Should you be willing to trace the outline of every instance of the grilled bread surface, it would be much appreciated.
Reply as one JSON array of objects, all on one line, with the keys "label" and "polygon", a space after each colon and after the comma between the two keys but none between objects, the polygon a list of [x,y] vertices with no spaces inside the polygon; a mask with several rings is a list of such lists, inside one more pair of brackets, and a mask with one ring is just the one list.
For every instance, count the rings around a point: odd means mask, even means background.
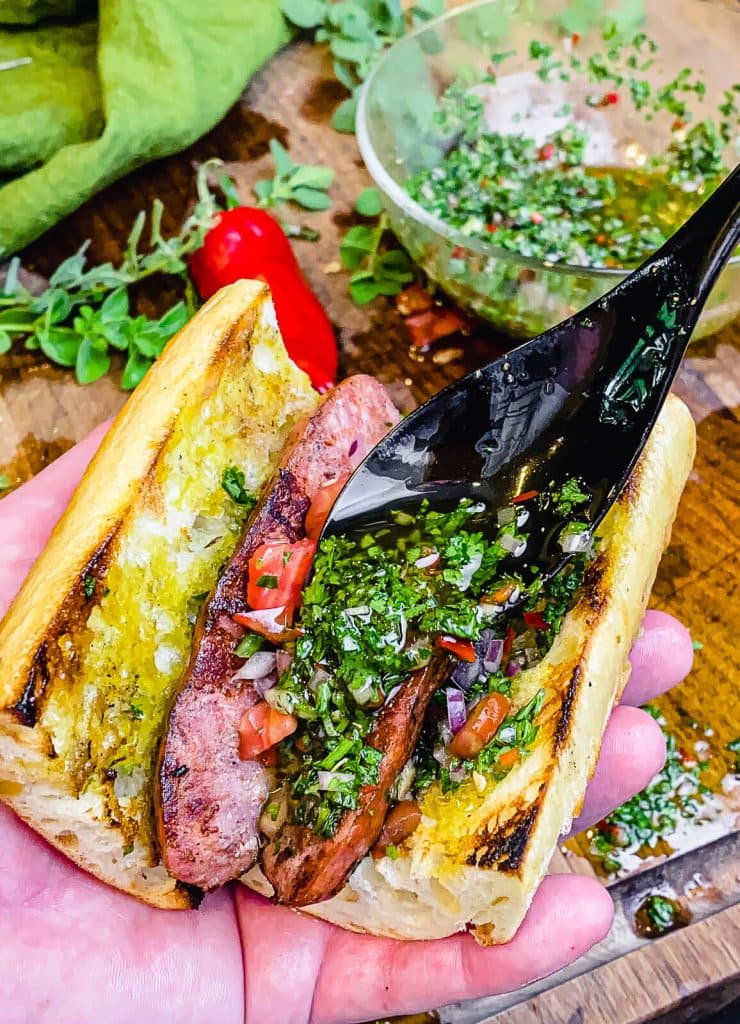
[{"label": "grilled bread surface", "polygon": [[305,376],[286,356],[266,287],[256,282],[239,282],[215,295],[174,340],[126,404],[89,467],[68,508],[0,626],[0,796],[49,841],[103,880],[163,908],[189,906],[194,895],[165,872],[154,839],[151,800],[153,759],[179,679],[188,660],[194,621],[199,607],[236,543],[247,510],[222,487],[223,474],[233,466],[244,474],[244,490],[255,496],[271,475],[284,440],[295,423],[313,409],[318,399]]}]

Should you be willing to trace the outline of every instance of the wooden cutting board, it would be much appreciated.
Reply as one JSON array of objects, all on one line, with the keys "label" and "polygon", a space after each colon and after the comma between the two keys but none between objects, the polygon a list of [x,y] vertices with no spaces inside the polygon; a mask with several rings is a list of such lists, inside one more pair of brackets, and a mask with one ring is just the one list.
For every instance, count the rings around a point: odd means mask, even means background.
[{"label": "wooden cutting board", "polygon": [[[328,126],[332,110],[344,94],[318,50],[300,42],[280,54],[255,80],[220,125],[187,152],[146,167],[108,189],[22,254],[25,267],[44,276],[89,237],[91,260],[116,260],[136,214],[158,196],[166,203],[164,230],[176,231],[194,195],[194,166],[210,157],[221,157],[248,201],[251,183],[269,170],[268,143],[273,136],[288,146],[296,161],[326,164],[337,170],[330,211],[302,218],[322,233],[319,242],[296,242],[299,261],[338,329],[343,373],[367,371],[383,379],[400,408],[407,410],[455,378],[490,359],[507,345],[485,329],[441,343],[432,353],[422,354],[412,348],[401,317],[387,299],[359,309],[348,297],[346,276],[338,269],[338,239],[354,221],[353,203],[368,180],[352,136],[339,135]],[[740,990],[740,854],[731,823],[708,847],[661,864],[647,863],[638,878],[616,883],[617,923],[610,939],[568,972],[517,995],[441,1010],[441,1020],[464,1024],[496,1018],[521,1024],[633,1024],[648,1020],[687,1020],[700,1004],[719,1005]],[[698,456],[653,594],[653,606],[677,613],[703,645],[691,676],[665,700],[666,712],[673,722],[695,717],[715,728],[713,781],[717,784],[731,763],[721,747],[740,731],[737,637],[740,606],[737,585],[740,556],[740,423],[740,330],[737,325],[693,345],[676,386],[695,417],[699,439]],[[16,484],[32,476],[101,421],[116,413],[125,399],[114,374],[82,389],[70,374],[19,351],[0,358],[0,469]],[[685,887],[699,868],[706,886],[695,900],[694,924],[652,943],[637,941],[630,922],[639,895],[660,885]],[[141,312],[152,314],[172,297],[160,281],[139,294]],[[581,857],[558,858],[554,870],[593,871]]]}]

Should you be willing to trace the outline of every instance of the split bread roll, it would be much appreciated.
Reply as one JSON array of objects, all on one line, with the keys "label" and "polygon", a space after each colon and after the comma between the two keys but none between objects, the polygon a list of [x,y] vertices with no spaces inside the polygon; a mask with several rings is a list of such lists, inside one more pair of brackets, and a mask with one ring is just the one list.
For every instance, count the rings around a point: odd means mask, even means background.
[{"label": "split bread roll", "polygon": [[[152,812],[156,754],[187,661],[198,608],[236,544],[246,512],[222,487],[223,472],[235,466],[244,474],[244,490],[255,495],[271,477],[286,437],[321,401],[284,351],[266,288],[254,282],[240,282],[218,293],[171,343],[124,408],[89,467],[66,513],[0,626],[0,797],[51,843],[98,878],[158,907],[191,907],[200,894],[169,876],[161,861]],[[422,798],[422,822],[394,859],[365,857],[339,895],[306,911],[353,929],[405,938],[439,937],[472,925],[479,942],[508,941],[521,922],[557,842],[580,807],[612,705],[627,681],[628,658],[694,454],[694,425],[684,404],[670,398],[625,492],[599,530],[603,545],[551,650],[539,664],[517,675],[516,706],[545,689],[539,735],[531,753],[499,783],[473,778],[445,796],[433,785]],[[270,891],[257,868],[244,879],[256,889]]]}]

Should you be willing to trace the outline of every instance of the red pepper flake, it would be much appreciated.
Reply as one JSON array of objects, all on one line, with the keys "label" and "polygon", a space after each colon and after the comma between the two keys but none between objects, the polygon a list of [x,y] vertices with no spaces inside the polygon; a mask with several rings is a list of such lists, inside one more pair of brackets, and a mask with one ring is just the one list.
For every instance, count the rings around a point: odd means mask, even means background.
[{"label": "red pepper flake", "polygon": [[595,236],[595,240],[598,244],[602,246],[606,244],[608,240],[606,234],[600,233]]},{"label": "red pepper flake", "polygon": [[502,664],[506,662],[509,654],[512,648],[516,633],[513,627],[509,626],[506,631],[502,652]]},{"label": "red pepper flake", "polygon": [[603,95],[601,102],[600,100],[599,106],[604,107],[617,104],[619,100],[618,93],[614,92],[609,92]]},{"label": "red pepper flake", "polygon": [[456,246],[453,250],[451,254],[451,259],[463,259],[466,254],[466,249],[461,246]]},{"label": "red pepper flake", "polygon": [[536,211],[530,214],[530,221],[534,224],[541,224],[544,220],[544,216],[540,212]]},{"label": "red pepper flake", "polygon": [[529,611],[523,613],[524,622],[529,626],[536,629],[543,630],[548,629],[548,624],[541,611]]},{"label": "red pepper flake", "polygon": [[406,323],[413,345],[423,350],[435,341],[460,331],[465,330],[468,326],[468,321],[462,314],[452,308],[436,307],[408,318]]},{"label": "red pepper flake", "polygon": [[498,228],[497,224],[490,223],[486,225],[486,230],[489,234],[493,234],[497,232]]},{"label": "red pepper flake", "polygon": [[571,35],[571,41],[574,46],[578,45],[581,40],[581,35],[576,32]]},{"label": "red pepper flake", "polygon": [[539,492],[538,490],[530,490],[521,493],[516,496],[512,499],[512,504],[521,503],[531,499],[538,496]]},{"label": "red pepper flake", "polygon": [[686,126],[685,120],[678,118],[673,121],[671,128],[672,131],[678,131],[682,129]]},{"label": "red pepper flake", "polygon": [[551,159],[554,155],[556,151],[556,148],[554,144],[550,142],[541,146],[538,152],[538,161],[545,161]]}]

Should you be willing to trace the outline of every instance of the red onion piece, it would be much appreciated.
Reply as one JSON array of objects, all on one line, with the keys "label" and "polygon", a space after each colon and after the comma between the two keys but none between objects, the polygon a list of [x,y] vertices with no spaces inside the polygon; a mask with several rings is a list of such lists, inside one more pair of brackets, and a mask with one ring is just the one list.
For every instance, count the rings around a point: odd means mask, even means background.
[{"label": "red onion piece", "polygon": [[488,672],[495,672],[500,668],[503,654],[504,640],[497,638],[490,639],[490,641],[487,649],[483,657],[483,667]]},{"label": "red onion piece", "polygon": [[514,661],[510,661],[506,669],[506,675],[510,677],[516,676],[520,672],[521,668],[518,662]]},{"label": "red onion piece", "polygon": [[424,555],[417,559],[414,564],[417,568],[422,569],[430,568],[435,565],[441,560],[438,552],[434,551],[426,555]]},{"label": "red onion piece", "polygon": [[451,688],[447,688],[446,693],[448,722],[451,731],[453,735],[457,733],[465,723],[467,715],[464,695],[459,689]]},{"label": "red onion piece", "polygon": [[476,661],[471,663],[459,661],[451,675],[450,679],[452,683],[462,691],[467,692],[477,678],[481,671],[481,662],[477,658]]},{"label": "red onion piece", "polygon": [[279,649],[276,653],[276,668],[278,676],[282,676],[289,668],[293,660],[293,655],[286,651]]}]

